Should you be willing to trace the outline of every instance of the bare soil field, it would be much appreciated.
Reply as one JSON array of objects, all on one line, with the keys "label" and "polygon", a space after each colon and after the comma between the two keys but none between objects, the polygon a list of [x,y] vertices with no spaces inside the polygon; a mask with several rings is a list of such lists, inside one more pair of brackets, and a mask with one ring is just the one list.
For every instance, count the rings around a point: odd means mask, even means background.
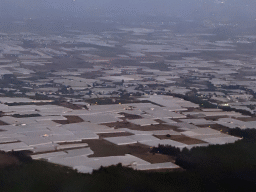
[{"label": "bare soil field", "polygon": [[216,124],[213,124],[209,125],[201,125],[197,127],[208,127],[214,129],[218,131],[225,132],[225,133],[229,131],[229,128],[222,125]]},{"label": "bare soil field", "polygon": [[134,135],[134,134],[126,132],[122,132],[118,133],[104,133],[98,134],[100,138],[113,137],[125,136],[129,136]]},{"label": "bare soil field", "polygon": [[0,126],[3,125],[8,125],[8,124],[0,120]]},{"label": "bare soil field", "polygon": [[98,71],[93,71],[91,72],[86,72],[80,75],[82,76],[79,77],[84,78],[91,79],[95,79],[102,76],[103,73]]},{"label": "bare soil field", "polygon": [[94,151],[94,154],[89,156],[90,157],[97,157],[114,156],[118,156],[128,154],[133,154],[137,153],[137,154],[150,152],[148,151],[151,149],[147,146],[140,144],[122,145],[119,146],[111,143],[107,141],[99,139],[100,140],[84,140],[84,142],[88,144],[92,151]]},{"label": "bare soil field", "polygon": [[63,116],[67,118],[67,120],[52,120],[56,123],[63,124],[67,124],[78,123],[83,122],[85,121],[78,116]]},{"label": "bare soil field", "polygon": [[256,121],[256,117],[249,117],[243,118],[241,117],[236,119],[247,122],[250,121]]},{"label": "bare soil field", "polygon": [[205,117],[206,120],[211,120],[216,121],[221,118],[230,118],[227,116],[212,116],[208,117]]},{"label": "bare soil field", "polygon": [[85,141],[94,152],[94,154],[89,156],[90,157],[96,157],[117,156],[122,156],[126,154],[130,154],[137,157],[142,159],[151,163],[155,163],[174,162],[175,160],[170,156],[159,154],[154,154],[150,153],[150,147],[141,144],[121,145],[120,146],[116,145],[104,140],[85,140]]},{"label": "bare soil field", "polygon": [[161,154],[157,154],[157,153],[155,154],[151,153],[147,152],[149,153],[139,154],[131,154],[146,161],[152,163],[161,163],[170,162],[175,163],[175,159],[170,156]]},{"label": "bare soil field", "polygon": [[190,107],[186,109],[188,110],[185,112],[200,112],[201,110],[197,108],[194,108]]},{"label": "bare soil field", "polygon": [[169,139],[179,142],[189,145],[193,144],[197,144],[206,143],[206,142],[196,139],[188,137],[181,135],[172,135],[168,136],[164,135],[156,135],[158,136],[154,136],[162,140],[165,139]]},{"label": "bare soil field", "polygon": [[120,115],[124,115],[126,119],[132,120],[133,119],[142,119],[142,117],[138,115],[129,114],[125,113],[119,113]]},{"label": "bare soil field", "polygon": [[153,120],[161,124],[162,124],[166,123],[160,119],[155,119]]},{"label": "bare soil field", "polygon": [[[72,63],[72,67],[75,68],[92,68],[93,66],[93,64],[88,62],[83,61],[83,60],[78,58],[74,58],[75,56],[74,54],[73,57],[59,57],[48,59],[49,62],[53,62],[50,64],[46,63],[48,64],[37,66],[39,65],[34,66],[30,66],[31,68],[31,70],[38,71],[45,71],[54,70],[58,71],[70,68],[70,63]],[[15,57],[14,59],[16,59]]]},{"label": "bare soil field", "polygon": [[173,126],[165,124],[152,125],[146,126],[142,126],[136,125],[132,123],[125,121],[121,122],[107,123],[103,124],[104,125],[105,125],[109,127],[114,127],[115,129],[122,128],[128,128],[132,130],[148,131],[161,130],[166,130],[175,129],[178,127],[174,126]]},{"label": "bare soil field", "polygon": [[58,105],[64,107],[69,108],[75,110],[80,110],[83,108],[81,106],[66,102],[60,102],[62,103],[58,103]]}]

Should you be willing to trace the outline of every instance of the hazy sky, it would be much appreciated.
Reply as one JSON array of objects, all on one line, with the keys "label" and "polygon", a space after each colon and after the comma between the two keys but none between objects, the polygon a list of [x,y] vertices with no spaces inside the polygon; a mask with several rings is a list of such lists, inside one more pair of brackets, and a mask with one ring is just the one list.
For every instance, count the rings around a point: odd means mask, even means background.
[{"label": "hazy sky", "polygon": [[184,17],[193,19],[195,17],[223,17],[221,16],[227,17],[244,16],[256,19],[256,0],[95,0],[91,1],[85,0],[0,0],[0,16],[8,15],[17,16],[19,17],[32,15],[33,16],[45,16],[51,14],[64,14],[76,16],[86,15],[93,16],[101,14],[104,15],[141,15],[145,14],[149,15],[162,15]]}]

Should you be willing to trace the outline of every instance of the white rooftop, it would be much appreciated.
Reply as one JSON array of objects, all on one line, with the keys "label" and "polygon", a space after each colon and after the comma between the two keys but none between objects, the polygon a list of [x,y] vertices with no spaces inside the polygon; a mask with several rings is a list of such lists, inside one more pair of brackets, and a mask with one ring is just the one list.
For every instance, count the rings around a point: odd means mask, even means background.
[{"label": "white rooftop", "polygon": [[120,137],[108,137],[103,139],[106,140],[117,145],[125,145],[137,143],[137,141],[128,137],[124,136]]}]

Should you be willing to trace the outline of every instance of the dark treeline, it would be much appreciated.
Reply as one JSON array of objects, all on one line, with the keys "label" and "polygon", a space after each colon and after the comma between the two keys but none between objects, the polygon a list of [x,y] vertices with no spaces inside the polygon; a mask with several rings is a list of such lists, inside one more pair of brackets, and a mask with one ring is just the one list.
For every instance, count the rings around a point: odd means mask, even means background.
[{"label": "dark treeline", "polygon": [[0,151],[0,155],[6,155],[17,158],[18,161],[22,163],[25,163],[32,162],[32,158],[29,156],[30,152],[28,151],[10,151],[8,152]]},{"label": "dark treeline", "polygon": [[181,152],[180,148],[177,148],[172,146],[158,145],[158,147],[153,147],[150,152],[154,154],[157,153],[159,153],[172,156],[176,156],[180,154]]},{"label": "dark treeline", "polygon": [[187,95],[177,94],[169,93],[166,95],[170,95],[172,96],[181,98],[185,100],[190,101],[192,102],[200,105],[200,107],[207,108],[217,108],[217,105],[213,104],[206,100],[201,99],[200,97],[196,96],[196,94],[185,94]]},{"label": "dark treeline", "polygon": [[[207,147],[196,147],[189,150],[185,148],[181,150],[178,148],[171,146],[167,146],[159,145],[158,147],[154,147],[151,151],[153,153],[159,153],[175,157],[175,163],[181,167],[189,172],[197,173],[197,176],[203,178],[207,179],[207,181],[203,181],[211,185],[215,182],[221,185],[231,185],[232,182],[236,182],[243,184],[248,191],[254,191],[249,188],[256,183],[256,129],[248,129],[242,130],[238,128],[234,129],[230,129],[229,132],[232,135],[244,138],[241,140],[231,144],[221,145],[211,145]],[[238,185],[234,183],[234,187]]]},{"label": "dark treeline", "polygon": [[254,129],[250,129],[248,128],[243,130],[239,128],[234,128],[236,129],[231,129],[229,130],[229,134],[235,136],[240,137],[247,141],[256,142],[256,130]]},{"label": "dark treeline", "polygon": [[223,110],[224,111],[233,111],[238,112],[244,115],[247,115],[252,116],[251,112],[241,109],[236,109],[229,106],[222,106],[214,104],[213,104],[210,102],[199,97],[195,94],[185,94],[187,95],[175,94],[169,93],[166,95],[172,95],[170,96],[178,97],[183,99],[200,105],[200,107],[205,108],[219,108]]},{"label": "dark treeline", "polygon": [[138,171],[119,165],[107,167],[102,167],[91,174],[81,174],[76,171],[69,168],[41,161],[33,161],[25,155],[27,153],[11,152],[11,153],[22,160],[19,166],[0,168],[0,191],[20,191],[35,192],[42,191],[46,192],[55,191],[74,191],[78,192],[83,191],[91,191],[95,192],[99,191],[132,192],[159,192],[166,191],[170,192],[175,191],[179,192],[192,191],[200,191],[204,192],[213,191],[255,191],[256,184],[256,130],[248,130],[232,129],[231,134],[245,138],[232,144],[220,145],[211,145],[207,147],[197,147],[190,150],[186,149],[181,150],[171,146],[160,146],[151,150],[155,153],[160,153],[173,156],[176,160],[176,164],[186,170],[184,171],[176,170],[169,172],[150,172]]},{"label": "dark treeline", "polygon": [[[87,174],[81,174],[69,168],[48,163],[44,161],[33,161],[31,162],[23,163],[19,166],[5,168],[0,170],[0,191],[15,191],[38,192],[50,192],[54,191],[63,192],[80,192],[84,191],[89,192],[109,192],[165,192],[174,192],[197,191],[207,192],[210,191],[214,192],[219,191],[255,191],[255,175],[252,174],[255,169],[250,169],[250,172],[246,173],[238,170],[235,175],[230,172],[223,173],[219,168],[215,170],[213,169],[217,167],[210,162],[209,166],[212,165],[212,173],[207,170],[203,170],[191,169],[186,171],[158,172],[147,172],[132,170],[131,168],[123,167],[120,164],[115,166],[105,167],[100,168],[98,171],[94,171],[91,175]],[[231,161],[231,168],[235,165]]]},{"label": "dark treeline", "polygon": [[218,107],[224,111],[234,111],[240,113],[244,115],[252,116],[253,114],[249,111],[248,111],[241,109],[236,109],[229,106],[220,106]]},{"label": "dark treeline", "polygon": [[32,162],[32,159],[29,155],[30,152],[28,151],[11,151],[6,153],[15,157],[21,162],[23,163],[27,163]]},{"label": "dark treeline", "polygon": [[[20,102],[16,103],[18,102],[8,103],[3,103],[6,105],[10,106],[14,106],[29,105],[44,105],[51,104],[55,104],[58,102],[50,101],[48,102]],[[0,99],[1,101],[1,97]]]}]

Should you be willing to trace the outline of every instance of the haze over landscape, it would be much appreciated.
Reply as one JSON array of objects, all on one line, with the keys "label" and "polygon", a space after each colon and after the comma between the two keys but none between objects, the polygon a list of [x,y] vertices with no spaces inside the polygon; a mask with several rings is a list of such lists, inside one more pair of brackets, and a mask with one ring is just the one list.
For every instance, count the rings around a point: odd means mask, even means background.
[{"label": "haze over landscape", "polygon": [[0,7],[0,191],[61,191],[118,191],[122,192],[203,191],[255,191],[256,183],[256,55],[256,2],[252,0],[125,0],[97,0],[93,1],[73,0],[0,0]]},{"label": "haze over landscape", "polygon": [[178,1],[162,0],[158,1],[150,0],[139,1],[133,0],[97,0],[93,1],[75,0],[22,0],[18,1],[12,0],[3,0],[0,2],[1,8],[1,16],[10,16],[14,17],[22,15],[27,16],[42,17],[53,14],[57,15],[61,13],[66,16],[114,16],[123,15],[127,16],[142,15],[150,15],[173,16],[190,19],[219,18],[225,17],[222,19],[238,19],[242,17],[245,18],[255,19],[256,13],[255,14],[256,3],[252,0],[201,0],[184,0]]}]

